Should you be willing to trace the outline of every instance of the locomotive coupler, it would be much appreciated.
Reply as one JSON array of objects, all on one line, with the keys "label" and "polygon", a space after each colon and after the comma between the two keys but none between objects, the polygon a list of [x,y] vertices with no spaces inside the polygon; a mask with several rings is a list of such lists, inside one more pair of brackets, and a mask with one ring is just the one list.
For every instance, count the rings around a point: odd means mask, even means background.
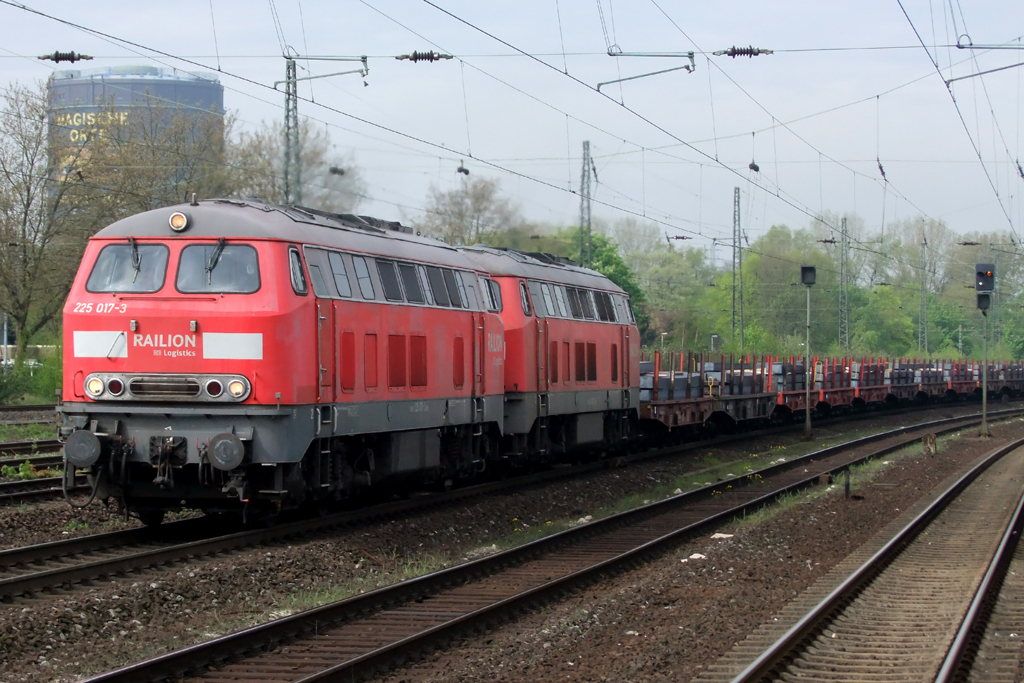
[{"label": "locomotive coupler", "polygon": [[150,463],[157,468],[157,475],[153,481],[159,488],[170,489],[174,487],[173,468],[185,465],[187,461],[187,440],[183,437],[165,436],[167,437],[150,437],[149,454]]}]

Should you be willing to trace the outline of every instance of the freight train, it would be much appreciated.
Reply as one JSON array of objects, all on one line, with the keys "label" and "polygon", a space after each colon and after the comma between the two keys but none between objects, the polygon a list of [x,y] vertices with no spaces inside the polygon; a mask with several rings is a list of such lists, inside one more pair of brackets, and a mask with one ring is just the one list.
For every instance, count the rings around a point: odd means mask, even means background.
[{"label": "freight train", "polygon": [[[188,204],[153,210],[118,221],[90,239],[64,310],[64,373],[60,433],[64,446],[66,484],[81,470],[88,475],[93,498],[114,499],[147,524],[158,524],[167,511],[188,508],[262,516],[303,505],[322,507],[372,491],[399,492],[425,486],[448,487],[487,472],[547,464],[562,458],[598,454],[643,439],[683,436],[788,418],[807,409],[803,363],[769,358],[657,357],[641,362],[640,338],[628,295],[605,277],[557,256],[481,246],[455,248],[415,233],[401,223],[249,200],[194,200]],[[827,359],[814,362],[812,410],[823,410],[975,393],[979,382],[977,365]],[[991,391],[1014,392],[1024,389],[1021,366],[992,368]]]}]

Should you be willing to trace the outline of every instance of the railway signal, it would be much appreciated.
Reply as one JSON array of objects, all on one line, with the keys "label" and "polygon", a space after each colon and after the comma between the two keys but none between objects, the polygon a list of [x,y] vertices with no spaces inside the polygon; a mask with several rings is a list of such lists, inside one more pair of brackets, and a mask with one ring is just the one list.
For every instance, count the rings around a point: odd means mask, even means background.
[{"label": "railway signal", "polygon": [[984,317],[983,336],[982,393],[982,419],[979,436],[984,437],[990,436],[987,420],[987,379],[988,373],[987,350],[987,311],[991,306],[991,295],[995,287],[995,264],[985,263],[978,263],[976,267],[975,285],[977,292],[977,307],[982,313]]},{"label": "railway signal", "polygon": [[811,384],[813,380],[813,368],[811,367],[810,340],[811,317],[810,308],[810,294],[811,288],[816,282],[816,268],[812,266],[801,266],[801,283],[806,286],[806,300],[807,304],[806,333],[804,369],[805,397],[805,421],[803,439],[808,440],[813,439],[813,434],[811,420]]},{"label": "railway signal", "polygon": [[976,276],[975,287],[978,292],[990,292],[994,291],[995,285],[995,264],[985,263],[980,263],[976,265]]}]

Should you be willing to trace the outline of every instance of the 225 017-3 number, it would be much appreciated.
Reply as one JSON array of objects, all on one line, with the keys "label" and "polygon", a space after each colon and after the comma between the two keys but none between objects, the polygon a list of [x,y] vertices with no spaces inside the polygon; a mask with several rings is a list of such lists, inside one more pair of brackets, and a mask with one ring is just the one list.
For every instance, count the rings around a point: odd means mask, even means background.
[{"label": "225 017-3 number", "polygon": [[111,302],[94,304],[85,302],[80,302],[75,304],[73,311],[75,313],[107,313],[114,312],[125,313],[127,310],[127,304],[123,303],[118,304]]}]

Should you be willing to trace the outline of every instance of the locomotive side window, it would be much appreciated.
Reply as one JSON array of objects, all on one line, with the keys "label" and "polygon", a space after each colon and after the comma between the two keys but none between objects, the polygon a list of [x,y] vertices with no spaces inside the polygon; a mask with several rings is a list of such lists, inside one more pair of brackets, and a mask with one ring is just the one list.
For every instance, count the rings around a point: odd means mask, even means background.
[{"label": "locomotive side window", "polygon": [[610,322],[618,322],[618,317],[615,305],[615,302],[613,297],[607,293],[602,292],[601,295],[605,302]]},{"label": "locomotive side window", "polygon": [[584,317],[588,320],[594,320],[596,316],[595,315],[594,306],[590,290],[581,289],[579,290],[580,301]]},{"label": "locomotive side window", "polygon": [[519,285],[520,291],[522,310],[528,316],[532,315],[531,310],[530,301],[525,282],[520,281]]},{"label": "locomotive side window", "polygon": [[481,288],[483,295],[485,307],[489,311],[495,311],[497,308],[495,300],[494,302],[493,294],[490,288],[490,281],[485,278],[480,278]]},{"label": "locomotive side window", "polygon": [[[186,246],[181,252],[176,281],[177,290],[184,293],[254,293],[260,288],[260,279],[257,252],[252,246],[240,244],[226,244],[221,240],[215,244],[194,244]],[[290,249],[289,256],[293,287],[296,287],[296,293],[305,294],[307,287],[297,249]],[[296,271],[301,283],[301,291],[296,285]]]},{"label": "locomotive side window", "polygon": [[551,315],[545,308],[544,301],[541,291],[540,283],[533,281],[527,281],[527,288],[530,296],[530,300],[533,306],[534,314],[539,317],[545,317]]},{"label": "locomotive side window", "polygon": [[578,291],[574,288],[568,287],[567,292],[568,300],[573,318],[578,319],[582,319],[583,317],[581,304]]},{"label": "locomotive side window", "polygon": [[605,303],[604,297],[603,297],[601,292],[593,292],[593,296],[596,306],[598,318],[602,321],[608,321],[609,317]]},{"label": "locomotive side window", "polygon": [[329,297],[328,288],[326,283],[323,277],[319,266],[313,264],[309,264],[310,278],[315,295],[320,298],[324,298]]},{"label": "locomotive side window", "polygon": [[415,268],[409,264],[398,264],[398,268],[405,291],[407,300],[413,303],[424,303],[424,298],[418,280]]},{"label": "locomotive side window", "polygon": [[552,316],[555,310],[555,306],[552,298],[551,287],[547,284],[541,284],[540,286],[545,306],[548,316]]},{"label": "locomotive side window", "polygon": [[162,288],[165,280],[169,251],[165,245],[144,244],[138,245],[133,241],[129,244],[116,244],[105,246],[100,253],[86,283],[86,290],[90,292],[125,292],[148,293],[156,292]]},{"label": "locomotive side window", "polygon": [[452,307],[459,308],[463,308],[464,304],[460,296],[459,288],[453,271],[449,269],[441,269],[448,296],[451,302]]},{"label": "locomotive side window", "polygon": [[625,302],[626,307],[629,317],[630,321],[636,323],[635,318],[633,310],[630,303],[628,299]]},{"label": "locomotive side window", "polygon": [[435,305],[435,303],[426,269],[423,265],[417,265],[416,268],[418,275],[418,279],[428,305]]},{"label": "locomotive side window", "polygon": [[426,270],[428,277],[429,283],[436,305],[446,307],[451,305],[441,270],[436,267],[427,266]]},{"label": "locomotive side window", "polygon": [[354,268],[361,294],[364,299],[371,300],[375,299],[375,293],[369,270],[364,257],[353,256],[352,259]]},{"label": "locomotive side window", "polygon": [[503,306],[500,286],[495,282],[489,279],[488,285],[496,304],[496,309],[499,313],[503,310]]},{"label": "locomotive side window", "polygon": [[340,296],[347,298],[352,296],[351,286],[342,256],[335,252],[328,252],[329,262],[337,290]]},{"label": "locomotive side window", "polygon": [[[289,270],[292,287],[296,294],[304,295],[308,292],[307,285],[297,249],[289,249]],[[184,265],[184,251],[183,253],[178,275],[179,283],[178,288],[182,290],[181,281],[182,266]]]},{"label": "locomotive side window", "polygon": [[399,283],[397,272],[394,263],[390,261],[377,260],[377,266],[384,292],[385,298],[390,301],[402,301],[403,297],[401,287]]},{"label": "locomotive side window", "polygon": [[558,307],[560,316],[567,319],[569,316],[568,307],[566,301],[566,297],[564,289],[562,286],[552,286]]},{"label": "locomotive side window", "polygon": [[476,278],[473,274],[456,271],[457,278],[460,285],[460,290],[466,303],[468,308],[472,310],[480,310],[480,305],[477,298],[474,282]]}]

